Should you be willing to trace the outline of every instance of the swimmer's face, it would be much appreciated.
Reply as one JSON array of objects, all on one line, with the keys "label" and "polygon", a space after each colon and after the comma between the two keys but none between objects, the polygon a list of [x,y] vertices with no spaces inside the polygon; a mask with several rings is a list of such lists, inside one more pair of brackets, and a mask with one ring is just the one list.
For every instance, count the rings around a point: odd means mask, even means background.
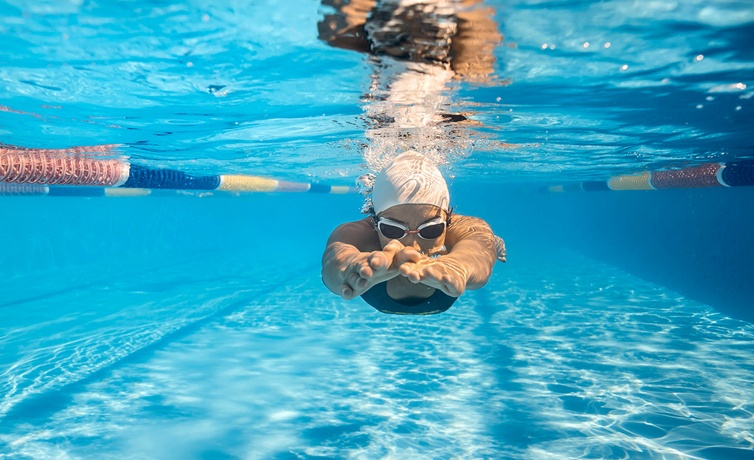
[{"label": "swimmer's face", "polygon": [[[403,204],[391,207],[379,214],[378,217],[386,218],[404,225],[411,230],[416,230],[419,226],[435,219],[440,218],[447,220],[447,213],[441,209],[433,205],[411,204]],[[423,239],[416,233],[408,234],[399,240],[405,247],[413,247],[418,251],[427,254],[433,254],[438,252],[443,248],[447,230],[435,239]],[[379,231],[377,231],[381,246],[383,248],[392,240],[387,238]]]}]

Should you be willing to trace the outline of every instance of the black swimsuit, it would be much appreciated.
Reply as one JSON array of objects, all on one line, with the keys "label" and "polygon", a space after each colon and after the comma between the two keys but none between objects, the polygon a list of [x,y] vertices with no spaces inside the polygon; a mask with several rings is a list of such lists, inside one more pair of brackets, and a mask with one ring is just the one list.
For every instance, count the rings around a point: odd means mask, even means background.
[{"label": "black swimsuit", "polygon": [[387,292],[387,281],[375,285],[361,296],[366,302],[382,313],[399,314],[427,315],[441,313],[449,309],[452,304],[458,299],[454,297],[449,296],[437,288],[433,295],[426,299],[416,298],[410,298],[398,300],[390,298]]}]

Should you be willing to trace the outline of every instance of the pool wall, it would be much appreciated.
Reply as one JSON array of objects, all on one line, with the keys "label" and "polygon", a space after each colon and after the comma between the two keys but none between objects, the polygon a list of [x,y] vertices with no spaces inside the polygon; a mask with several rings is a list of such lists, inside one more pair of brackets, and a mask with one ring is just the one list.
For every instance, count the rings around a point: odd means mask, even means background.
[{"label": "pool wall", "polygon": [[523,252],[558,245],[569,247],[587,256],[624,269],[642,278],[665,286],[681,294],[715,307],[725,314],[754,322],[754,219],[754,189],[749,187],[737,188],[565,193],[535,193],[510,187],[487,185],[471,185],[460,183],[455,186],[457,197],[476,196],[497,196],[499,204],[495,211],[491,211],[488,202],[468,199],[457,205],[458,212],[483,216],[506,239],[511,260]]}]

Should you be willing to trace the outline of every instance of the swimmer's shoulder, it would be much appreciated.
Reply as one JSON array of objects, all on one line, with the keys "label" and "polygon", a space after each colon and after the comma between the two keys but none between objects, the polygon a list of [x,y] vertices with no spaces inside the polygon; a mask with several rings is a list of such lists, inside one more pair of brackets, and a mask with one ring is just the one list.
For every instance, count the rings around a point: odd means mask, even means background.
[{"label": "swimmer's shoulder", "polygon": [[476,236],[481,235],[492,238],[494,235],[489,225],[482,219],[477,217],[453,214],[451,218],[451,222],[447,229],[446,244],[450,250],[454,244],[463,239],[472,235]]},{"label": "swimmer's shoulder", "polygon": [[480,218],[469,216],[463,216],[454,214],[452,218],[451,224],[448,228],[448,233],[446,237],[446,245],[450,250],[457,242],[470,237],[495,251],[494,252],[497,260],[501,262],[506,262],[507,253],[504,240],[499,236],[495,234],[487,222]]},{"label": "swimmer's shoulder", "polygon": [[454,213],[451,218],[451,223],[447,231],[459,232],[460,231],[478,230],[491,231],[489,224],[484,220],[480,218],[472,216],[460,215]]},{"label": "swimmer's shoulder", "polygon": [[379,239],[373,225],[372,217],[368,217],[357,221],[347,222],[340,225],[333,231],[328,240],[327,245],[337,242],[353,245],[362,251],[371,251],[380,249]]}]

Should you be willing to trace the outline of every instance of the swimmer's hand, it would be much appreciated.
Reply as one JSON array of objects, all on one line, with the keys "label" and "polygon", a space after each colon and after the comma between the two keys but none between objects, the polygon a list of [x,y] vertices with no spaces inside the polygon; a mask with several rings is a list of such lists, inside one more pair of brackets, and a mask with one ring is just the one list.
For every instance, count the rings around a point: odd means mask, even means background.
[{"label": "swimmer's hand", "polygon": [[458,297],[466,290],[467,282],[469,277],[466,269],[459,263],[447,257],[432,258],[425,256],[421,256],[420,260],[406,262],[399,267],[399,272],[413,283],[420,283],[440,290],[444,293],[452,297]]},{"label": "swimmer's hand", "polygon": [[424,257],[417,251],[411,248],[407,248],[397,240],[393,240],[386,245],[382,251],[363,252],[355,255],[341,270],[343,282],[340,288],[340,294],[343,299],[350,300],[359,296],[370,289],[375,285],[391,279],[399,275],[399,267],[406,263],[417,263]]}]

